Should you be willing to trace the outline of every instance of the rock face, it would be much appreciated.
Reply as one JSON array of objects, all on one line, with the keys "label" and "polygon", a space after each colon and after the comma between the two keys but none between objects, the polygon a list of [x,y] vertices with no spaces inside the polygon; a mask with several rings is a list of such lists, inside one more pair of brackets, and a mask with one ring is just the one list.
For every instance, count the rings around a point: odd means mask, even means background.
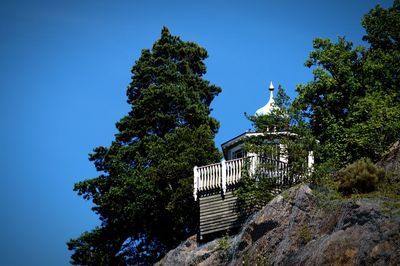
[{"label": "rock face", "polygon": [[175,249],[170,251],[157,265],[400,265],[400,214],[398,210],[387,209],[384,201],[379,199],[351,199],[331,204],[321,205],[320,193],[306,185],[300,185],[284,192],[276,197],[261,210],[249,218],[239,234],[233,237],[217,239],[211,242],[200,245],[196,242],[196,237],[192,236]]},{"label": "rock face", "polygon": [[389,177],[390,177],[396,182],[400,181],[400,141],[397,141],[392,145],[388,151],[383,157],[377,164],[377,166],[383,168]]}]

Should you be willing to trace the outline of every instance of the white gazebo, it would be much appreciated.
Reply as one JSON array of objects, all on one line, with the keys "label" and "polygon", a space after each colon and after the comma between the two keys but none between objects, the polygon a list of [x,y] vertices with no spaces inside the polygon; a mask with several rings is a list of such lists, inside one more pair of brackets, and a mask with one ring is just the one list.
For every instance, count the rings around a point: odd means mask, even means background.
[{"label": "white gazebo", "polygon": [[[221,145],[225,160],[230,160],[242,158],[246,156],[244,149],[244,140],[249,137],[260,136],[264,133],[250,132],[246,132],[242,134],[233,138],[233,139],[227,141]],[[270,94],[267,104],[256,111],[255,115],[263,115],[270,114],[274,107],[274,100],[273,95],[274,87],[271,80],[269,88]]]},{"label": "white gazebo", "polygon": [[[244,221],[246,215],[238,209],[247,209],[237,202],[237,198],[233,192],[242,177],[243,171],[249,171],[249,176],[258,179],[260,174],[264,177],[273,177],[278,187],[298,182],[303,178],[301,177],[289,177],[288,172],[288,159],[285,146],[281,144],[279,140],[282,135],[293,134],[289,132],[277,131],[274,129],[265,133],[257,132],[246,132],[227,141],[221,145],[224,157],[221,162],[204,166],[194,167],[194,187],[193,194],[195,201],[199,200],[200,215],[199,234],[201,240],[205,234],[206,235],[236,227]],[[264,136],[267,134],[272,135],[275,139],[272,144],[276,145],[279,150],[278,154],[270,158],[253,153],[246,153],[244,146],[246,138]],[[275,109],[275,103],[273,93],[275,88],[270,81],[269,90],[269,99],[265,106],[258,109],[255,114],[257,116],[268,115]],[[308,164],[309,172],[313,168],[314,158],[311,150],[308,157]],[[263,168],[260,167],[267,164],[273,167]]]},{"label": "white gazebo", "polygon": [[[225,194],[227,186],[236,184],[240,180],[245,157],[246,158],[251,161],[250,166],[250,171],[254,173],[259,160],[257,154],[251,153],[246,154],[244,147],[245,138],[260,136],[264,136],[264,133],[256,132],[245,132],[225,142],[221,145],[224,157],[223,161],[219,163],[198,167],[194,167],[194,189],[193,194],[196,201],[199,192],[206,190],[220,188]],[[256,111],[255,116],[269,115],[275,107],[274,92],[274,86],[271,80],[269,87],[269,98],[267,103]],[[285,146],[278,143],[280,153],[274,158],[269,159],[276,161],[275,164],[281,166],[278,168],[287,168],[288,158],[287,154],[285,152]],[[267,133],[276,136],[277,141],[281,135],[293,134],[294,133],[272,130]],[[314,162],[313,154],[310,150],[308,158],[308,166],[310,170]]]}]

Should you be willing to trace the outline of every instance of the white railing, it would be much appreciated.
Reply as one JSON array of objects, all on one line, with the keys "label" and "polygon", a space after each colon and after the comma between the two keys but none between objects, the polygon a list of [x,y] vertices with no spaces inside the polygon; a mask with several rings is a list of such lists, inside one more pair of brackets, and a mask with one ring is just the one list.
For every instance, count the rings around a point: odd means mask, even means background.
[{"label": "white railing", "polygon": [[244,168],[247,159],[248,165],[248,169],[250,176],[254,176],[258,164],[263,162],[259,157],[255,156],[250,156],[252,157],[241,158],[227,161],[223,160],[222,162],[214,164],[199,167],[195,166],[193,170],[194,170],[194,190],[193,195],[196,201],[197,199],[197,194],[200,192],[213,190],[218,189],[222,189],[222,193],[225,194],[226,192],[227,186],[231,186],[237,184],[242,177],[242,171]]},{"label": "white railing", "polygon": [[247,170],[250,176],[256,178],[268,177],[274,179],[277,185],[284,185],[296,183],[302,180],[304,176],[310,174],[313,170],[314,159],[312,151],[308,154],[306,170],[305,175],[295,175],[289,178],[289,169],[287,161],[278,160],[253,154],[249,157],[236,159],[227,161],[223,160],[222,162],[199,167],[195,166],[193,170],[194,172],[194,190],[193,195],[196,201],[199,192],[221,189],[224,195],[228,186],[236,185],[242,177],[242,172],[245,166],[247,166]]},{"label": "white railing", "polygon": [[[238,183],[242,176],[242,171],[244,164],[244,158],[238,158],[240,159],[228,160],[230,161],[225,161],[226,169],[226,181],[227,185],[232,185]],[[248,159],[252,159],[252,156],[251,158]]]},{"label": "white railing", "polygon": [[[195,176],[197,176],[197,185],[198,191],[214,189],[215,188],[219,188],[222,181],[222,177],[223,173],[222,168],[223,163],[221,162],[222,163],[218,163],[200,167],[195,167]],[[196,179],[195,177],[195,181],[196,183]]]},{"label": "white railing", "polygon": [[314,161],[312,151],[308,156],[305,173],[298,175],[289,174],[288,162],[256,155],[227,161],[223,160],[222,162],[199,167],[195,166],[193,170],[194,172],[194,187],[193,196],[196,201],[199,192],[209,191],[221,189],[224,195],[226,192],[227,186],[232,186],[238,183],[242,177],[244,170],[248,171],[249,176],[254,178],[257,180],[265,177],[273,179],[277,186],[285,186],[285,185],[297,183],[313,171],[313,165]]}]

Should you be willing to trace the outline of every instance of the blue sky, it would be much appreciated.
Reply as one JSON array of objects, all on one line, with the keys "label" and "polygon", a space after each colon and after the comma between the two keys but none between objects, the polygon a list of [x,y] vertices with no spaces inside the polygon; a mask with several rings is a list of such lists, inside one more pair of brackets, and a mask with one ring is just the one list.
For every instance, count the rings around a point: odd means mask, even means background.
[{"label": "blue sky", "polygon": [[243,1],[148,1],[1,1],[0,10],[0,161],[1,171],[0,202],[1,206],[0,233],[0,265],[68,265],[70,254],[67,250],[65,242],[98,225],[98,219],[90,210],[90,205],[72,191],[74,182],[98,175],[86,155],[97,146],[110,144],[116,131],[114,124],[129,111],[125,95],[126,88],[130,81],[130,70],[143,48],[150,48],[159,37],[162,26],[167,26],[173,35],[179,35],[182,39],[197,42],[208,50],[210,56],[206,61],[208,72],[205,78],[222,87],[223,91],[213,102],[213,114],[222,124],[216,139],[217,146],[251,127],[243,112],[252,113],[267,102],[269,81],[282,85],[291,97],[295,97],[295,86],[312,80],[312,72],[303,65],[312,47],[312,38],[319,37],[336,39],[340,34],[360,45],[364,32],[360,23],[362,15],[377,4],[388,7],[392,1],[364,0],[313,0],[293,1],[285,0]]}]

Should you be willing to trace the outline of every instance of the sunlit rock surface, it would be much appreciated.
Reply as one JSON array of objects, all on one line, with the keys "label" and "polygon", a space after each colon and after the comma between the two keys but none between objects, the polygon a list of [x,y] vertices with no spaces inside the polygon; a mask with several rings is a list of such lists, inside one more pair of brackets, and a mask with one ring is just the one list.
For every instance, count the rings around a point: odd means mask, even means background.
[{"label": "sunlit rock surface", "polygon": [[157,265],[400,265],[400,214],[399,210],[386,204],[384,200],[376,198],[368,199],[349,199],[339,204],[334,203],[321,206],[317,197],[317,190],[312,190],[308,185],[300,185],[289,190],[276,197],[260,211],[253,215],[243,227],[240,233],[227,239],[219,239],[200,245],[196,242],[196,237],[192,236],[175,249],[170,251]]}]

